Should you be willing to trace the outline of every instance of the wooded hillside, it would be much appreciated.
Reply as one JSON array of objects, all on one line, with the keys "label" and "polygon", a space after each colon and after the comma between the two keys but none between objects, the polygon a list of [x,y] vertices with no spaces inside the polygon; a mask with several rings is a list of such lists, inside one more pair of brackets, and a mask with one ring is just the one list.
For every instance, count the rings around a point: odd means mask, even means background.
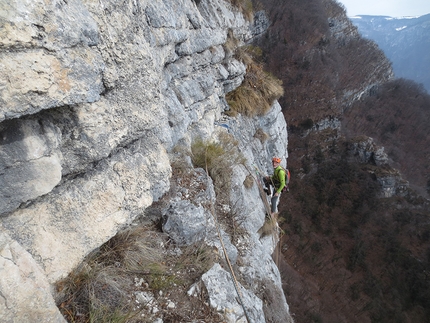
[{"label": "wooded hillside", "polygon": [[[279,99],[289,128],[289,156],[288,163],[292,176],[290,193],[282,196],[280,221],[285,232],[281,245],[283,260],[281,266],[285,292],[296,322],[430,322],[430,278],[426,270],[430,267],[430,210],[428,198],[429,180],[429,137],[430,98],[421,87],[409,80],[393,80],[390,64],[376,44],[361,38],[347,18],[343,7],[335,1],[325,0],[269,0],[264,2],[264,7],[269,13],[272,24],[267,34],[256,42],[263,50],[264,61],[271,72],[283,81],[285,95]],[[357,162],[357,152],[352,149],[358,138],[372,137],[377,146],[383,147],[388,156],[388,164],[380,165],[370,158],[366,163]],[[381,197],[381,177],[409,181],[409,188],[397,191],[392,197]]]}]

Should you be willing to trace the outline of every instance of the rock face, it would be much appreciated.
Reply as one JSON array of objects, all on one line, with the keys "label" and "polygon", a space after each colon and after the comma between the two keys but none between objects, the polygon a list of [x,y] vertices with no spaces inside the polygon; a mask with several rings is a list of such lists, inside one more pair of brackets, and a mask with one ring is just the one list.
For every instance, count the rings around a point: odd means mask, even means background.
[{"label": "rock face", "polygon": [[[236,293],[233,286],[229,281],[230,280],[229,273],[222,269],[219,264],[215,264],[213,268],[203,275],[202,280],[208,290],[209,294],[214,296],[210,300],[212,306],[228,313],[229,322],[247,322],[244,317],[244,311],[235,299]],[[265,321],[262,309],[262,301],[254,295],[250,293],[239,285],[239,289],[243,289],[242,301],[245,308],[251,309],[247,314],[251,322],[255,322],[264,323]],[[226,304],[221,308],[220,304]]]},{"label": "rock face", "polygon": [[[270,172],[270,157],[275,154],[287,159],[287,137],[285,121],[277,102],[267,116],[252,118],[239,117],[223,119],[223,112],[228,109],[224,94],[240,85],[247,68],[224,49],[230,31],[241,43],[263,31],[268,22],[261,11],[255,24],[247,22],[241,13],[229,3],[221,0],[129,1],[120,6],[113,0],[96,1],[90,0],[48,1],[0,0],[0,187],[0,317],[2,322],[64,322],[51,296],[51,286],[74,269],[88,253],[102,244],[128,225],[170,189],[172,150],[179,143],[187,147],[197,138],[208,139],[215,138],[221,127],[235,137],[249,164],[258,165],[261,171]],[[228,255],[234,260],[238,253],[244,255],[245,263],[241,269],[248,282],[247,287],[250,300],[256,300],[257,285],[264,278],[282,290],[278,271],[270,256],[274,248],[274,241],[260,238],[257,232],[264,222],[264,209],[255,186],[250,192],[242,186],[247,170],[238,166],[233,173],[232,195],[236,198],[237,211],[251,219],[243,226],[249,233],[249,240],[240,247],[227,242]],[[188,243],[202,239],[216,245],[213,224],[207,224],[208,212],[185,198],[176,198],[165,211],[166,220],[165,229],[178,243]],[[260,322],[264,321],[260,300],[250,311]],[[288,306],[282,293],[281,302],[285,322],[289,322]],[[200,220],[190,225],[181,215],[197,215]],[[225,276],[224,272],[218,268],[206,276]],[[222,300],[213,300],[213,307],[227,308]],[[255,135],[258,131],[268,134],[268,140],[258,139]]]},{"label": "rock face", "polygon": [[366,137],[357,138],[357,139],[351,143],[350,150],[352,154],[356,156],[358,163],[366,163],[373,164],[379,166],[388,164],[388,156],[384,151],[384,147],[377,147],[372,138]]},{"label": "rock face", "polygon": [[2,182],[0,206],[2,214],[16,209],[22,201],[30,200],[50,192],[61,181],[61,152],[59,148],[59,130],[50,123],[43,120],[39,122],[35,120],[27,120],[23,121],[14,119],[1,123],[1,139],[0,154],[2,158],[1,173]]},{"label": "rock face", "polygon": [[66,322],[56,308],[55,303],[51,296],[48,292],[50,287],[43,270],[37,265],[31,255],[26,251],[3,231],[0,234],[0,284],[1,288],[0,309],[0,322]]},{"label": "rock face", "polygon": [[26,114],[33,114],[43,109],[86,102],[93,102],[99,99],[102,88],[102,77],[103,61],[98,52],[90,48],[99,42],[97,25],[87,10],[83,10],[81,1],[72,1],[67,4],[61,1],[34,1],[30,2],[17,0],[9,2],[2,1],[2,30],[0,42],[2,48],[0,74],[3,81],[1,93],[2,110],[0,116],[0,120],[19,117]]}]

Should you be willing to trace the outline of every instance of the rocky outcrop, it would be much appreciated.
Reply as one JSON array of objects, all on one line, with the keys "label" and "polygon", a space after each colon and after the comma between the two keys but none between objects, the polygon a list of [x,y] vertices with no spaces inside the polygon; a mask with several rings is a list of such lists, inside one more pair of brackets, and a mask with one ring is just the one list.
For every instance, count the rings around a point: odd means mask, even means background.
[{"label": "rocky outcrop", "polygon": [[376,167],[370,167],[369,172],[374,175],[375,178],[378,182],[381,188],[381,192],[380,196],[386,198],[392,197],[396,195],[404,195],[407,191],[409,187],[409,183],[403,179],[399,171],[390,166],[390,162],[388,156],[384,151],[384,147],[377,146],[372,138],[363,136],[352,139],[348,148],[349,153],[352,155],[356,162],[363,164],[368,164]]},{"label": "rocky outcrop", "polygon": [[380,166],[388,164],[388,156],[384,151],[384,147],[378,147],[374,142],[373,138],[362,136],[352,140],[349,148],[350,152],[356,157],[359,163],[367,163],[375,165]]},{"label": "rocky outcrop", "polygon": [[[14,322],[17,317],[23,322],[64,322],[52,299],[51,286],[75,268],[85,256],[127,226],[170,189],[172,149],[179,143],[188,148],[195,138],[214,139],[220,130],[227,131],[237,139],[249,165],[256,164],[265,172],[270,171],[269,159],[272,153],[287,158],[287,126],[277,103],[265,117],[248,118],[242,117],[222,119],[226,108],[225,94],[241,84],[246,67],[223,48],[230,31],[241,43],[262,32],[267,23],[260,12],[255,26],[245,20],[240,12],[229,3],[221,0],[207,1],[132,1],[120,5],[114,0],[93,1],[89,0],[49,1],[0,0],[1,15],[0,50],[0,101],[0,210],[1,258],[4,265],[0,267],[0,318],[5,322]],[[244,225],[250,236],[240,247],[227,242],[228,252],[233,260],[237,254],[245,259],[241,270],[250,298],[255,300],[263,277],[282,290],[278,271],[270,256],[273,251],[274,241],[261,238],[257,231],[264,222],[264,209],[255,186],[250,192],[242,186],[247,169],[238,166],[233,173],[232,195],[236,200],[237,213],[250,218]],[[218,247],[207,210],[183,198],[173,199],[163,214],[166,218],[165,229],[177,243],[189,243],[202,239]],[[264,315],[260,305],[251,310],[262,322]],[[265,132],[270,139],[263,141],[254,136],[258,130]],[[284,296],[281,301],[285,317],[289,321],[288,306]],[[186,218],[197,214],[199,220],[187,225]],[[213,307],[228,308],[214,299]],[[225,275],[223,271],[217,270],[219,278]]]},{"label": "rocky outcrop", "polygon": [[0,322],[66,322],[56,308],[55,303],[49,292],[50,288],[49,284],[43,271],[35,262],[31,255],[20,246],[16,241],[12,239],[2,230],[0,233],[0,289],[1,293],[0,302]]},{"label": "rocky outcrop", "polygon": [[50,192],[61,181],[61,152],[59,148],[60,142],[60,135],[59,130],[50,123],[44,120],[39,121],[35,120],[27,120],[21,121],[16,119],[12,119],[2,123],[0,127],[1,131],[2,143],[0,151],[2,157],[1,174],[2,182],[0,206],[1,214],[14,210],[24,201],[30,200]]},{"label": "rocky outcrop", "polygon": [[[228,209],[228,215],[237,225],[236,230],[242,232],[239,237],[233,238],[231,232],[226,232],[229,228],[221,225],[218,233],[218,226],[220,222],[219,215],[213,214],[209,205],[216,203],[213,183],[203,169],[196,169],[190,173],[176,179],[169,193],[171,197],[167,201],[163,198],[165,203],[161,210],[163,218],[163,230],[179,245],[190,245],[202,243],[216,248],[222,257],[226,253],[230,262],[235,269],[236,276],[241,278],[240,289],[242,300],[238,302],[234,284],[231,275],[230,270],[224,261],[215,264],[197,283],[190,287],[188,294],[200,298],[203,285],[208,293],[211,306],[224,315],[226,322],[245,322],[245,315],[249,315],[252,322],[266,322],[264,312],[277,312],[284,322],[290,322],[289,308],[282,290],[282,285],[279,272],[271,257],[277,242],[276,237],[270,235],[262,237],[259,231],[265,222],[263,201],[258,197],[259,193],[257,185],[247,188],[243,184],[250,172],[242,165],[236,165],[233,173],[231,202],[223,206]],[[278,295],[279,301],[276,308],[269,302],[261,303],[265,288]],[[279,105],[275,105],[270,113],[264,117],[254,119],[266,123],[275,121],[273,117],[281,113]],[[241,141],[249,147],[253,146],[252,142],[260,140],[255,138],[243,136],[250,142]],[[282,148],[283,144],[279,139],[265,143],[264,148],[269,143]],[[222,126],[219,131],[233,131]],[[270,160],[261,147],[260,152]],[[232,124],[234,119],[223,121]],[[244,127],[240,129],[247,129],[252,131],[252,127]],[[275,124],[283,124],[279,120]]]},{"label": "rocky outcrop", "polygon": [[[210,295],[212,296],[210,300],[212,306],[218,309],[218,310],[227,312],[231,322],[241,322],[238,320],[242,317],[241,321],[246,322],[243,318],[245,314],[243,310],[235,299],[236,292],[233,286],[229,281],[230,281],[229,273],[222,269],[219,264],[215,264],[207,273],[203,275],[202,279]],[[243,290],[242,299],[245,308],[249,308],[252,310],[246,313],[246,314],[251,322],[260,322],[264,323],[265,321],[263,313],[263,307],[262,300],[258,298],[253,294],[250,293],[240,285],[239,288]]]}]

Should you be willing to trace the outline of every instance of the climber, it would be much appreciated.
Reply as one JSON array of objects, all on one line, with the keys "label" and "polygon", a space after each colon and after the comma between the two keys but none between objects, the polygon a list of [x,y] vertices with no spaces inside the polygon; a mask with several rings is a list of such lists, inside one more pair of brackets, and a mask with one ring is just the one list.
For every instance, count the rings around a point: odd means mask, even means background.
[{"label": "climber", "polygon": [[[281,159],[277,157],[272,157],[272,164],[274,169],[274,173],[272,176],[268,176],[264,177],[265,190],[268,195],[272,195],[271,200],[271,213],[272,217],[275,213],[278,213],[278,206],[280,198],[281,193],[285,187],[288,192],[288,184],[289,180],[287,175],[288,171],[283,168],[280,164],[281,163]],[[273,195],[271,191],[271,186],[273,186],[274,190]]]}]

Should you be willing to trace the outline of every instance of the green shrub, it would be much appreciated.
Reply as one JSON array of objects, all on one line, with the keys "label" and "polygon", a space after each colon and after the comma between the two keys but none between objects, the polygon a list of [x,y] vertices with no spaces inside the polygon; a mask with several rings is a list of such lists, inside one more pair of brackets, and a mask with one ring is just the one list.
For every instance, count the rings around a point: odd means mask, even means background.
[{"label": "green shrub", "polygon": [[166,274],[165,269],[161,266],[153,266],[151,270],[150,269],[150,274],[145,277],[149,285],[149,288],[154,291],[160,291],[169,289],[173,287],[182,283],[183,282],[172,274]]},{"label": "green shrub", "polygon": [[108,306],[102,304],[96,305],[91,303],[90,307],[89,318],[89,323],[98,323],[96,322],[105,323],[126,323],[130,321],[128,320],[136,315],[131,312],[124,309],[117,308],[113,308],[113,309]]},{"label": "green shrub", "polygon": [[209,172],[213,168],[215,168],[217,163],[221,161],[225,154],[225,151],[220,143],[213,142],[209,142],[198,139],[192,144],[191,149],[192,154],[191,158],[193,163],[195,167],[199,167],[204,169],[208,168]]},{"label": "green shrub", "polygon": [[221,133],[218,139],[218,142],[210,141],[197,140],[192,143],[191,148],[192,155],[191,158],[194,166],[202,168],[207,170],[211,178],[213,179],[216,193],[221,200],[228,201],[231,185],[232,167],[237,164],[245,164],[246,160],[242,153],[238,149],[238,142],[230,135],[225,133]]},{"label": "green shrub", "polygon": [[323,321],[323,320],[320,314],[316,313],[308,313],[308,315],[307,315],[310,321],[308,322],[318,323],[322,323]]},{"label": "green shrub", "polygon": [[313,120],[309,118],[307,119],[306,119],[301,122],[300,122],[299,126],[305,130],[308,130],[312,128],[314,124]]}]

